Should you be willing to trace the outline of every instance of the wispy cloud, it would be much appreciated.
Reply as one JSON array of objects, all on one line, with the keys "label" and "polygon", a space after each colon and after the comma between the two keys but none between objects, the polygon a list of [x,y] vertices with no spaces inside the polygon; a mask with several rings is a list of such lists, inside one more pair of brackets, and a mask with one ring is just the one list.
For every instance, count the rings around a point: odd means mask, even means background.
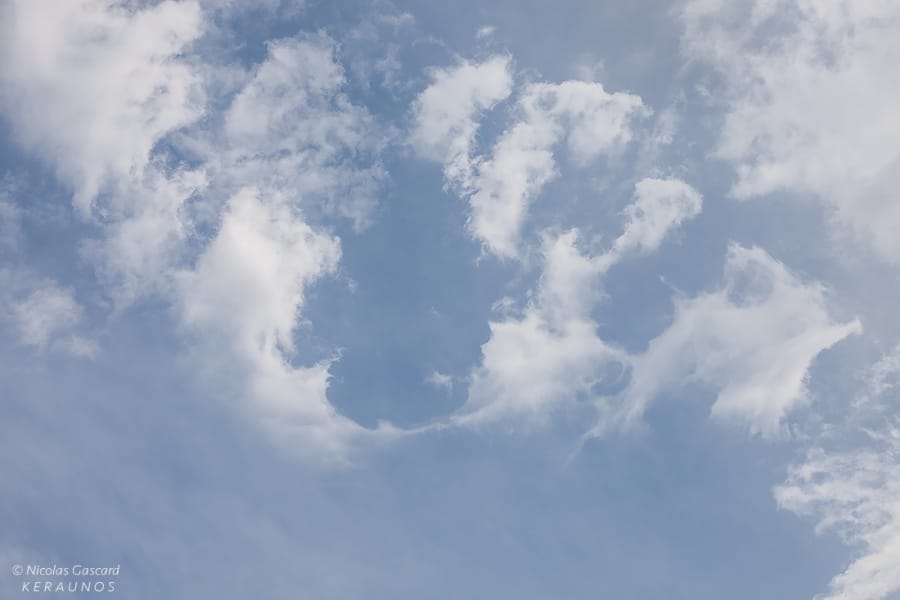
[{"label": "wispy cloud", "polygon": [[80,0],[64,3],[40,0],[5,3],[3,10],[0,103],[9,116],[18,139],[55,169],[61,179],[75,190],[74,203],[83,216],[89,214],[96,196],[111,186],[140,176],[148,165],[153,147],[167,134],[193,122],[203,114],[203,97],[200,77],[182,55],[202,31],[202,15],[196,2],[165,2],[139,9],[109,0]]},{"label": "wispy cloud", "polygon": [[491,338],[483,345],[481,364],[473,371],[466,404],[454,418],[456,422],[467,425],[490,423],[544,424],[558,411],[575,408],[579,404],[599,402],[601,394],[594,388],[614,373],[621,373],[631,360],[627,353],[601,339],[592,315],[600,300],[600,287],[603,275],[615,264],[630,253],[645,253],[655,251],[671,231],[700,213],[702,202],[700,194],[681,180],[644,179],[635,186],[635,201],[624,210],[624,230],[607,251],[591,256],[580,250],[579,230],[571,230],[559,235],[545,233],[542,246],[543,266],[539,283],[527,305],[520,313],[490,324]]},{"label": "wispy cloud", "polygon": [[250,185],[282,195],[309,212],[332,214],[350,219],[359,228],[369,223],[376,204],[376,195],[384,175],[379,159],[380,149],[384,147],[389,130],[377,124],[364,107],[354,105],[342,91],[346,81],[343,68],[336,58],[336,43],[327,36],[320,34],[275,40],[269,43],[267,58],[255,68],[250,78],[238,92],[224,115],[223,137],[209,145],[207,159],[217,181],[234,189]]},{"label": "wispy cloud", "polygon": [[544,186],[558,175],[554,148],[564,142],[573,163],[584,167],[602,154],[619,154],[632,138],[631,120],[647,112],[638,96],[625,93],[608,93],[599,82],[568,81],[560,84],[536,83],[527,85],[521,90],[514,108],[515,123],[500,135],[489,154],[476,155],[474,144],[479,112],[506,98],[513,90],[508,59],[495,58],[477,67],[465,63],[451,71],[438,71],[434,83],[421,93],[414,107],[416,125],[411,137],[414,145],[424,156],[443,163],[446,183],[469,201],[471,211],[468,224],[471,233],[491,254],[507,259],[519,256],[519,238],[529,207]]},{"label": "wispy cloud", "polygon": [[846,569],[831,580],[830,591],[824,598],[854,600],[890,597],[900,589],[900,572],[896,567],[900,558],[900,436],[900,425],[896,418],[896,391],[900,382],[900,347],[878,361],[865,375],[863,388],[855,402],[855,410],[842,422],[831,424],[822,431],[798,462],[789,469],[787,481],[775,488],[775,496],[780,507],[817,520],[816,532],[835,531],[849,544],[858,549],[858,553]]},{"label": "wispy cloud", "polygon": [[63,287],[56,282],[45,278],[38,278],[27,270],[0,270],[0,304],[7,323],[13,328],[22,344],[43,351],[55,351],[86,358],[93,357],[99,350],[97,343],[82,334],[84,310],[71,289]]},{"label": "wispy cloud", "polygon": [[843,226],[890,261],[900,261],[900,242],[895,232],[900,224],[900,210],[897,196],[900,155],[900,123],[895,110],[900,84],[894,74],[900,50],[896,29],[900,18],[900,6],[891,2],[864,2],[775,0],[743,3],[691,1],[683,7],[684,48],[687,55],[716,67],[723,82],[714,97],[726,114],[716,153],[734,164],[738,174],[732,193],[741,199],[787,190],[819,198]]},{"label": "wispy cloud", "polygon": [[433,369],[426,378],[426,382],[437,388],[449,391],[453,391],[454,382],[454,378],[450,375],[434,370]]},{"label": "wispy cloud", "polygon": [[[823,287],[814,283],[805,283],[762,249],[731,244],[726,261],[724,280],[718,289],[689,298],[677,298],[672,325],[650,342],[647,351],[633,359],[631,382],[622,393],[621,417],[627,422],[638,418],[653,399],[664,391],[675,393],[685,382],[700,382],[713,386],[717,395],[710,412],[714,418],[739,422],[752,432],[769,436],[777,434],[784,418],[792,409],[808,400],[806,389],[807,373],[816,356],[846,337],[862,330],[859,320],[836,323],[828,313]],[[607,424],[601,423],[597,430],[602,430]]]}]

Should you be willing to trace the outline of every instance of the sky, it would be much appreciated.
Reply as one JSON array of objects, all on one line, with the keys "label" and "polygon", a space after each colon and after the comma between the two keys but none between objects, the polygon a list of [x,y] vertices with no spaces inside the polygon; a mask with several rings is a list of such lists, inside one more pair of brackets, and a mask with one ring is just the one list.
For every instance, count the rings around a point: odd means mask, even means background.
[{"label": "sky", "polygon": [[[900,322],[895,315],[900,293],[900,78],[900,6],[892,0],[703,0],[612,2],[480,2],[224,0],[1,0],[0,16],[0,597],[22,598],[44,585],[102,581],[107,590],[44,592],[75,598],[314,599],[605,598],[866,600],[900,598]],[[80,577],[74,566],[117,567],[115,575]]]}]

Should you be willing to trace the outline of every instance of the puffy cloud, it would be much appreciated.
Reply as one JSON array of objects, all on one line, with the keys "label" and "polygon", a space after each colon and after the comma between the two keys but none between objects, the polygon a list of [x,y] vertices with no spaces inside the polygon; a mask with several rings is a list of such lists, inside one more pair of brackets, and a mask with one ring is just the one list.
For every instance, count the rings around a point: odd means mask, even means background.
[{"label": "puffy cloud", "polygon": [[[223,115],[221,133],[192,140],[207,158],[206,169],[211,194],[233,191],[214,238],[190,271],[183,272],[173,291],[185,325],[194,335],[201,354],[199,362],[217,378],[228,374],[238,377],[232,386],[246,402],[244,406],[281,442],[308,455],[333,460],[344,459],[351,443],[374,433],[337,413],[327,398],[330,365],[336,354],[309,366],[294,366],[293,336],[300,324],[305,292],[316,280],[335,271],[340,257],[340,241],[310,226],[301,214],[335,214],[352,219],[357,226],[365,225],[375,204],[374,195],[382,177],[379,157],[384,133],[365,109],[352,104],[342,92],[345,80],[333,40],[323,35],[307,35],[269,42],[267,58],[254,69]],[[181,216],[176,205],[164,205],[159,217],[174,224]]]},{"label": "puffy cloud", "polygon": [[[390,134],[342,92],[345,81],[334,41],[322,34],[270,41],[265,59],[251,70],[229,66],[229,82],[206,107],[202,88],[218,67],[203,63],[203,56],[186,54],[204,28],[198,3],[165,1],[145,7],[111,0],[82,0],[62,5],[40,1],[7,3],[3,9],[3,84],[0,102],[21,141],[56,169],[61,181],[74,189],[76,206],[87,214],[93,206],[97,235],[81,244],[82,253],[93,265],[121,311],[138,299],[155,296],[173,304],[190,336],[197,372],[217,375],[208,382],[229,380],[228,390],[239,390],[250,413],[263,420],[275,436],[325,456],[339,456],[347,436],[367,431],[339,415],[325,398],[332,355],[309,367],[293,366],[293,339],[307,286],[335,269],[340,256],[339,241],[309,226],[299,215],[344,216],[363,227],[374,207],[374,194],[384,175],[378,157]],[[65,295],[25,297],[18,318],[30,339],[61,345],[49,331],[74,327],[76,311]],[[70,339],[66,347],[77,353],[86,346]],[[203,110],[216,110],[201,122]]]},{"label": "puffy cloud", "polygon": [[363,429],[337,413],[326,397],[329,359],[307,368],[291,365],[294,329],[298,326],[306,289],[319,278],[334,271],[340,257],[339,240],[312,229],[297,212],[276,198],[261,198],[254,190],[246,189],[231,199],[216,237],[200,257],[194,269],[182,274],[179,289],[182,321],[197,338],[204,367],[212,370],[215,377],[237,376],[239,385],[253,412],[277,436],[309,452],[332,458],[340,456],[349,435]]},{"label": "puffy cloud", "polygon": [[894,73],[900,56],[900,38],[895,34],[900,21],[900,5],[891,1],[851,2],[840,0],[760,0],[738,3],[698,0],[687,3],[683,12],[685,53],[690,57],[711,63],[720,71],[724,82],[725,119],[718,143],[718,155],[735,163],[738,177],[732,193],[741,199],[786,189],[821,199],[836,217],[889,261],[900,261],[900,239],[894,234],[900,225],[900,204],[897,190],[900,183],[900,119],[896,118],[896,106],[900,100],[900,82]]},{"label": "puffy cloud", "polygon": [[201,69],[185,54],[204,29],[200,6],[195,2],[164,1],[143,7],[115,0],[79,0],[62,4],[42,0],[4,4],[0,104],[22,144],[54,167],[61,181],[75,191],[75,207],[86,216],[101,193],[104,201],[94,215],[100,226],[98,238],[82,243],[85,256],[94,263],[102,279],[113,286],[113,295],[120,308],[143,294],[164,290],[169,271],[183,256],[190,226],[183,207],[191,196],[206,185],[202,171],[171,170],[170,153],[158,149],[159,143],[197,120],[205,111]]},{"label": "puffy cloud", "polygon": [[489,251],[502,259],[518,256],[519,235],[531,201],[558,172],[553,152],[558,144],[565,143],[573,162],[583,166],[600,155],[618,153],[631,139],[630,121],[644,111],[640,98],[631,94],[606,92],[600,83],[569,81],[558,84],[536,83],[524,87],[516,105],[517,120],[495,143],[489,156],[474,156],[477,116],[510,94],[512,84],[507,59],[496,57],[480,65],[463,64],[450,71],[436,71],[433,82],[417,99],[413,108],[416,125],[410,137],[412,144],[423,156],[443,163],[445,180],[470,202],[469,230]]},{"label": "puffy cloud", "polygon": [[657,248],[667,232],[700,212],[701,196],[689,186],[678,180],[644,179],[636,185],[634,202],[625,209],[625,230],[607,252],[594,256],[586,256],[578,249],[578,233],[575,229],[556,236],[545,234],[542,248],[544,260],[543,271],[536,291],[521,314],[490,324],[490,338],[482,347],[482,362],[472,373],[467,402],[455,419],[459,424],[473,425],[501,421],[540,424],[555,412],[596,398],[595,386],[607,379],[610,372],[621,372],[630,359],[625,352],[609,345],[600,338],[591,314],[599,301],[601,276],[617,261],[631,251],[647,252]]},{"label": "puffy cloud", "polygon": [[336,354],[310,366],[294,366],[293,336],[301,321],[305,289],[336,269],[340,256],[340,241],[310,226],[301,214],[332,214],[349,218],[360,228],[369,221],[383,173],[379,160],[386,133],[364,108],[352,104],[342,90],[346,80],[334,41],[322,34],[270,41],[266,58],[254,69],[225,112],[221,134],[195,140],[207,158],[206,168],[213,193],[236,191],[229,201],[217,232],[192,271],[184,273],[175,290],[183,320],[204,352],[203,362],[215,372],[240,374],[236,386],[248,402],[247,406],[277,439],[310,455],[336,460],[344,458],[350,444],[374,433],[337,413],[327,398],[330,365]]},{"label": "puffy cloud", "polygon": [[781,507],[818,520],[817,532],[833,530],[860,552],[843,572],[831,579],[830,592],[822,597],[838,600],[867,600],[887,598],[900,591],[900,496],[900,427],[896,418],[896,391],[900,382],[900,347],[870,369],[868,387],[855,404],[856,409],[845,423],[826,428],[800,462],[790,468],[786,482],[775,489],[775,497]]},{"label": "puffy cloud", "polygon": [[222,335],[221,342],[241,348],[242,353],[253,354],[260,350],[291,349],[291,336],[297,313],[302,304],[304,287],[335,268],[340,255],[339,240],[314,231],[291,209],[274,200],[265,203],[251,190],[244,190],[231,199],[219,230],[214,239],[198,260],[195,270],[184,280],[185,303],[184,316],[187,324]]},{"label": "puffy cloud", "polygon": [[475,138],[478,128],[477,119],[483,111],[487,110],[508,97],[512,90],[513,83],[508,56],[495,56],[480,63],[463,62],[450,69],[434,69],[431,74],[432,82],[415,100],[412,108],[414,124],[409,140],[413,147],[426,158],[443,164],[446,181],[456,184],[467,181],[471,174]]},{"label": "puffy cloud", "polygon": [[[777,432],[784,416],[793,408],[807,400],[805,384],[809,367],[816,356],[847,336],[862,331],[859,322],[834,323],[827,310],[822,286],[802,282],[782,264],[761,249],[731,245],[727,256],[724,281],[719,289],[690,298],[678,298],[672,324],[650,343],[647,351],[633,359],[631,382],[622,394],[621,416],[627,423],[638,418],[652,400],[664,390],[693,380],[713,386],[718,394],[710,412],[714,418],[737,421],[747,426],[751,432],[771,435]],[[598,432],[609,424],[600,423]]]},{"label": "puffy cloud", "polygon": [[626,223],[624,232],[616,241],[614,249],[618,254],[633,251],[646,253],[656,250],[671,229],[698,215],[702,208],[702,197],[693,187],[678,179],[645,178],[635,185],[635,201],[625,208]]},{"label": "puffy cloud", "polygon": [[166,1],[138,9],[130,3],[107,0],[81,0],[61,3],[48,0],[20,0],[4,3],[0,20],[0,103],[20,140],[54,167],[60,178],[75,190],[75,204],[82,213],[88,213],[97,194],[110,184],[142,175],[155,145],[163,136],[196,120],[203,113],[201,82],[181,54],[203,30],[198,3]]},{"label": "puffy cloud", "polygon": [[480,161],[472,178],[462,186],[468,194],[472,211],[469,226],[474,236],[483,242],[488,250],[500,257],[513,258],[518,254],[519,235],[530,203],[540,192],[544,185],[557,175],[557,167],[553,152],[556,145],[564,141],[574,161],[584,165],[601,154],[619,152],[631,138],[630,119],[641,112],[641,100],[637,96],[621,93],[608,94],[599,83],[568,81],[560,84],[533,84],[526,87],[517,105],[520,120],[502,135],[493,148],[491,156]]},{"label": "puffy cloud", "polygon": [[171,272],[193,257],[197,228],[215,227],[225,199],[248,185],[258,189],[266,196],[278,196],[308,213],[345,216],[359,226],[366,224],[375,205],[374,195],[382,179],[380,130],[366,110],[352,104],[341,91],[345,79],[340,64],[336,62],[334,42],[322,34],[269,42],[267,57],[247,77],[222,115],[206,130],[191,129],[178,137],[175,143],[202,160],[195,168],[167,168],[164,156],[155,156],[142,173],[120,183],[104,208],[102,236],[83,245],[104,280],[112,286],[119,307],[148,294],[170,295],[172,289]]},{"label": "puffy cloud", "polygon": [[472,374],[467,402],[455,419],[459,424],[472,425],[505,420],[541,423],[554,412],[590,395],[591,387],[601,378],[598,372],[605,365],[617,359],[618,353],[598,337],[595,324],[590,317],[590,307],[597,298],[597,276],[601,268],[597,262],[581,254],[576,246],[577,232],[570,231],[558,237],[545,239],[543,249],[545,266],[536,294],[520,316],[490,323],[490,338],[482,347],[482,363]]}]

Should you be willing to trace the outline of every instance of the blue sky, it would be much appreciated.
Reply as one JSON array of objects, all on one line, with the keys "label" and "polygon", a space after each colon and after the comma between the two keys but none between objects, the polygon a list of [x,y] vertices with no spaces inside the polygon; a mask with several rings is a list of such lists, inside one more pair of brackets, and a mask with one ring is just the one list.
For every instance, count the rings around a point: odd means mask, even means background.
[{"label": "blue sky", "polygon": [[900,598],[900,425],[895,416],[900,370],[898,301],[900,142],[896,3],[798,0],[484,3],[215,1],[9,0],[0,4],[0,518],[3,597],[27,596],[13,566],[121,565],[115,594],[127,598],[745,598]]}]

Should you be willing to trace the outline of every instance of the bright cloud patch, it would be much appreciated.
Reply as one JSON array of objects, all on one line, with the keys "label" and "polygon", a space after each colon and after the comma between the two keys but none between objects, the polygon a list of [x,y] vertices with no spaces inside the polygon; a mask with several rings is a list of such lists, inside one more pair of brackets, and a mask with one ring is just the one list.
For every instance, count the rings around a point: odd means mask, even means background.
[{"label": "bright cloud patch", "polygon": [[657,249],[671,229],[698,215],[702,208],[702,197],[693,187],[678,179],[645,178],[635,185],[635,201],[624,210],[626,220],[624,232],[617,238],[613,250],[620,254],[632,251],[639,253],[649,253]]},{"label": "bright cloud patch", "polygon": [[216,237],[200,258],[194,270],[184,274],[180,288],[183,321],[197,336],[203,351],[202,364],[218,370],[213,376],[220,377],[237,368],[237,384],[245,387],[244,394],[269,427],[279,435],[295,434],[291,442],[327,455],[340,453],[347,434],[359,426],[339,416],[327,400],[328,361],[309,367],[293,367],[290,362],[293,345],[292,334],[298,325],[306,288],[319,278],[333,271],[340,257],[339,241],[310,228],[294,210],[275,199],[262,199],[252,190],[245,190],[231,199]]},{"label": "bright cloud patch", "polygon": [[475,424],[506,419],[542,422],[561,406],[589,397],[592,385],[599,380],[598,370],[617,358],[617,353],[598,337],[594,321],[590,317],[591,306],[597,298],[597,277],[603,268],[599,262],[581,254],[576,246],[577,232],[570,231],[555,239],[549,237],[544,244],[544,271],[536,294],[521,316],[490,324],[491,337],[482,348],[483,358],[481,366],[473,372],[467,404],[457,419],[462,424]]},{"label": "bright cloud patch", "polygon": [[[144,298],[164,299],[177,308],[194,341],[198,371],[239,377],[231,382],[275,434],[320,455],[339,455],[349,432],[363,429],[338,415],[326,398],[331,355],[310,367],[292,366],[293,339],[307,286],[336,269],[340,254],[339,241],[308,224],[305,218],[345,217],[359,229],[369,223],[384,172],[378,158],[390,133],[342,92],[346,82],[334,41],[321,33],[269,41],[265,59],[253,68],[231,66],[224,92],[206,79],[222,76],[198,56],[185,56],[206,27],[198,3],[165,1],[146,7],[108,0],[86,0],[72,3],[16,2],[4,6],[1,105],[22,143],[55,168],[62,182],[74,190],[76,209],[93,216],[94,236],[80,241],[78,250],[91,265],[118,315]],[[9,301],[15,326],[27,344],[85,354],[93,348],[74,333],[82,311],[68,291],[51,285],[23,291]],[[17,244],[19,211],[3,199],[3,243]],[[208,104],[203,99],[210,90],[224,93]],[[10,282],[25,276],[18,271],[9,274]]]},{"label": "bright cloud patch", "polygon": [[520,230],[525,220],[530,202],[537,196],[544,185],[557,175],[557,165],[553,152],[555,146],[564,142],[574,162],[583,166],[603,153],[618,153],[631,139],[630,121],[642,108],[641,99],[631,94],[618,93],[608,94],[599,83],[568,81],[561,84],[534,84],[526,87],[516,107],[520,120],[502,135],[493,148],[490,156],[479,160],[471,178],[461,182],[461,187],[468,195],[472,211],[469,224],[472,234],[484,243],[489,251],[500,257],[511,258],[518,254]]},{"label": "bright cloud patch", "polygon": [[432,70],[432,83],[418,97],[413,106],[414,128],[410,135],[410,142],[417,151],[430,160],[443,163],[445,176],[449,182],[466,181],[472,169],[471,164],[480,113],[508,97],[512,90],[513,81],[509,70],[510,62],[507,57],[497,56],[480,63],[463,62],[453,68]]},{"label": "bright cloud patch", "polygon": [[833,210],[836,216],[890,261],[900,261],[900,204],[897,190],[900,183],[900,122],[895,113],[900,99],[900,82],[895,74],[900,55],[900,5],[894,2],[846,2],[839,0],[760,0],[750,3],[690,2],[684,9],[686,53],[712,63],[724,77],[727,101],[725,123],[718,143],[718,154],[736,163],[739,175],[733,193],[743,198],[784,190],[815,194]]},{"label": "bright cloud patch", "polygon": [[515,107],[516,123],[501,135],[488,155],[474,156],[477,118],[482,111],[508,96],[512,85],[507,60],[496,58],[477,67],[466,63],[450,71],[438,71],[433,82],[417,99],[414,109],[416,124],[410,140],[423,156],[444,163],[445,180],[470,201],[469,231],[492,253],[505,259],[518,256],[520,230],[525,220],[530,202],[557,173],[557,164],[553,153],[556,146],[564,142],[575,164],[585,165],[600,155],[620,152],[632,137],[629,121],[644,111],[640,98],[632,94],[606,92],[600,83],[569,81],[559,84],[530,84],[523,89]]},{"label": "bright cloud patch", "polygon": [[231,199],[216,237],[200,258],[195,270],[185,283],[185,319],[188,324],[221,333],[221,341],[241,348],[242,354],[291,348],[291,334],[303,297],[304,286],[334,269],[341,254],[338,240],[316,233],[287,206],[271,200],[266,204],[251,190],[245,190]]},{"label": "bright cloud patch", "polygon": [[599,337],[591,313],[598,303],[602,275],[625,254],[632,251],[647,252],[655,250],[671,230],[700,212],[702,199],[689,185],[677,180],[644,179],[636,185],[635,201],[626,208],[624,232],[607,252],[593,257],[584,255],[578,247],[578,232],[573,230],[558,236],[546,234],[542,248],[544,264],[538,288],[521,315],[490,324],[491,338],[482,346],[483,362],[473,373],[467,403],[455,420],[466,425],[505,420],[541,423],[558,410],[595,397],[594,386],[602,382],[611,367],[621,369],[628,360],[627,354],[609,345]]},{"label": "bright cloud patch", "polygon": [[751,432],[769,435],[777,433],[782,420],[791,409],[807,400],[806,379],[809,366],[817,355],[849,335],[862,331],[859,322],[835,323],[828,314],[822,286],[802,282],[783,265],[761,249],[732,245],[728,254],[723,285],[715,291],[677,300],[672,324],[649,344],[647,351],[634,359],[631,383],[623,393],[623,414],[626,422],[639,417],[653,399],[665,390],[676,389],[685,382],[694,381],[713,386],[718,392],[711,411],[714,418],[736,421],[748,427]]},{"label": "bright cloud patch", "polygon": [[133,5],[109,0],[79,0],[61,3],[44,0],[5,2],[0,20],[0,74],[0,101],[22,142],[56,168],[60,178],[75,189],[75,206],[86,215],[98,193],[106,186],[141,176],[158,141],[170,132],[191,123],[203,113],[200,80],[180,54],[201,34],[201,15],[198,3],[166,1],[137,10]]},{"label": "bright cloud patch", "polygon": [[866,390],[854,404],[858,411],[844,425],[827,429],[798,464],[791,467],[787,481],[774,490],[780,507],[818,519],[817,532],[837,531],[848,544],[860,549],[860,553],[843,572],[831,579],[831,592],[823,597],[837,600],[863,600],[887,598],[900,591],[900,489],[900,430],[896,417],[896,395],[900,385],[900,347],[886,356],[870,370]]},{"label": "bright cloud patch", "polygon": [[863,600],[887,598],[900,589],[900,573],[897,568],[900,555],[900,469],[897,462],[900,451],[900,430],[894,429],[870,438],[870,446],[844,452],[830,453],[818,448],[809,452],[804,462],[792,467],[787,483],[775,491],[780,506],[803,515],[815,516],[819,520],[818,531],[837,530],[849,545],[862,548],[863,554],[832,580],[830,593],[822,598],[849,600]]}]

